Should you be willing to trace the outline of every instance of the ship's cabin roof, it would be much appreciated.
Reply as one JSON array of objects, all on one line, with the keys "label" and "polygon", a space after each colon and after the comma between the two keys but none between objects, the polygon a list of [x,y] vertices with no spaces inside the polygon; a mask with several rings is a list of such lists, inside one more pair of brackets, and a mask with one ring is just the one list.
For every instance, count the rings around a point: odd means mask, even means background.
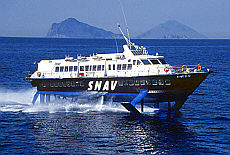
[{"label": "ship's cabin roof", "polygon": [[154,65],[159,64],[157,65],[163,64],[161,65],[167,64],[165,60],[164,61],[164,56],[159,56],[157,52],[156,55],[150,55],[147,50],[147,48],[142,46],[140,47],[136,45],[132,44],[134,45],[123,45],[124,51],[121,53],[115,53],[97,54],[93,54],[87,57],[85,56],[77,56],[77,58],[66,56],[65,59],[47,60],[43,60],[39,63],[49,63],[52,61],[56,63],[66,63],[71,62],[90,63],[97,64],[101,62],[110,61],[116,61],[117,63],[122,62],[131,62],[131,60],[133,64],[137,64],[136,63],[144,65]]}]

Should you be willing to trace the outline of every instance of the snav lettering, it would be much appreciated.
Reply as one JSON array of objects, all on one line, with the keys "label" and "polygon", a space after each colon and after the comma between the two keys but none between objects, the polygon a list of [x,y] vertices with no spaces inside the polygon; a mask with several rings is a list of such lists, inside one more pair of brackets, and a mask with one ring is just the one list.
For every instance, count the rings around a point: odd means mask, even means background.
[{"label": "snav lettering", "polygon": [[100,90],[101,89],[102,81],[96,81],[95,85],[94,90]]},{"label": "snav lettering", "polygon": [[106,91],[111,90],[115,90],[116,87],[118,82],[116,81],[105,81],[104,83],[101,81],[89,81],[88,86],[88,90],[101,91],[99,90]]},{"label": "snav lettering", "polygon": [[90,81],[88,84],[88,88],[89,86],[88,90],[92,90],[93,88],[93,81]]}]

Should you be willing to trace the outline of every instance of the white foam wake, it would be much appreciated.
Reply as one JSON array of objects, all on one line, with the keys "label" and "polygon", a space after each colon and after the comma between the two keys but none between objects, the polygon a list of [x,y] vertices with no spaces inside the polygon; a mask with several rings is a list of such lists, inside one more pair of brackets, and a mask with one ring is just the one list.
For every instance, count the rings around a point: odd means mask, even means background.
[{"label": "white foam wake", "polygon": [[79,113],[96,112],[103,112],[107,111],[118,112],[127,112],[125,108],[124,108],[118,103],[114,103],[110,101],[103,102],[104,98],[103,94],[99,93],[97,93],[81,96],[76,100],[74,101],[70,99],[64,99],[56,101],[52,101],[48,104],[39,104],[39,98],[38,101],[35,105],[32,104],[32,100],[36,90],[31,88],[32,89],[28,89],[16,90],[0,89],[0,111],[9,111],[16,112],[20,111],[25,112],[48,112],[52,113],[59,112],[75,112]]}]

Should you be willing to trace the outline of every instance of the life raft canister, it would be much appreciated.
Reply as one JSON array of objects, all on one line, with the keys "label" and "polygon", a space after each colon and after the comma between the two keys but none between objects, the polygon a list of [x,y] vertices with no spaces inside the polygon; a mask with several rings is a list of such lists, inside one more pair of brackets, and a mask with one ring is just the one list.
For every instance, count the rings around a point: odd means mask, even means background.
[{"label": "life raft canister", "polygon": [[198,65],[198,71],[201,71],[202,70],[202,66],[200,65]]},{"label": "life raft canister", "polygon": [[28,71],[28,74],[31,75],[32,75],[32,71]]},{"label": "life raft canister", "polygon": [[182,71],[186,71],[187,69],[187,65],[183,65],[182,67]]},{"label": "life raft canister", "polygon": [[166,73],[170,70],[169,69],[168,67],[165,67],[164,70]]},{"label": "life raft canister", "polygon": [[41,76],[41,72],[37,72],[37,76],[40,77]]}]

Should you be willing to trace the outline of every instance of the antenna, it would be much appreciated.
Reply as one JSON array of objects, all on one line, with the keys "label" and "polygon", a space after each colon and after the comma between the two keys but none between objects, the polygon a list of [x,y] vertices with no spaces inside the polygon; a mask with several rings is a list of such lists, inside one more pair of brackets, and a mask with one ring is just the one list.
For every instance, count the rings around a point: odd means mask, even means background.
[{"label": "antenna", "polygon": [[125,14],[123,8],[121,1],[122,0],[119,0],[120,4],[120,6],[122,10],[123,15],[126,26],[127,35],[128,35],[129,42],[131,42],[130,39],[130,34],[129,34],[127,22]]},{"label": "antenna", "polygon": [[117,52],[118,54],[118,47],[116,37],[114,33],[114,35],[116,46]]},{"label": "antenna", "polygon": [[130,40],[128,40],[126,36],[124,34],[119,24],[118,23],[118,27],[123,36],[127,43],[127,45],[130,45]]}]

